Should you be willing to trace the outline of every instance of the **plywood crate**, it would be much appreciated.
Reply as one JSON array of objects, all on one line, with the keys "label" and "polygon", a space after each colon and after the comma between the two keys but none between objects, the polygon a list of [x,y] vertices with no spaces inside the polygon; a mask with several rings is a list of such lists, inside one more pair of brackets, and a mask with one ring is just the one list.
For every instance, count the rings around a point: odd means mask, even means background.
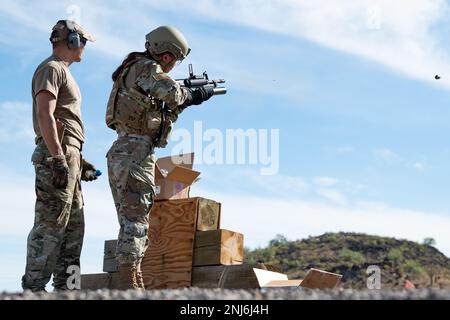
[{"label": "plywood crate", "polygon": [[244,256],[244,247],[243,242],[244,238],[243,234],[223,229],[218,230],[202,231],[198,231],[195,238],[194,251],[193,266],[222,265],[229,265],[242,264]]},{"label": "plywood crate", "polygon": [[[196,225],[196,231],[203,231],[216,230],[220,228],[221,207],[221,203],[217,202],[213,200],[199,197],[195,197],[191,198],[170,200],[159,200],[155,201],[155,204],[161,204],[163,209],[172,210],[180,210],[175,207],[179,206],[183,206],[187,202],[192,203],[195,205],[191,209],[196,211],[197,218],[195,223]],[[167,205],[167,208],[163,207]]]},{"label": "plywood crate", "polygon": [[220,227],[220,203],[207,199],[195,197],[186,199],[168,200],[156,201],[150,213],[148,239],[149,237],[149,245],[142,262],[141,266],[143,273],[144,282],[147,289],[157,289],[187,287],[191,285],[195,235],[197,230],[214,230]]},{"label": "plywood crate", "polygon": [[197,218],[196,231],[203,231],[216,230],[220,228],[221,207],[220,203],[213,200],[197,197],[199,198],[190,198],[192,199],[196,199],[197,205]]}]

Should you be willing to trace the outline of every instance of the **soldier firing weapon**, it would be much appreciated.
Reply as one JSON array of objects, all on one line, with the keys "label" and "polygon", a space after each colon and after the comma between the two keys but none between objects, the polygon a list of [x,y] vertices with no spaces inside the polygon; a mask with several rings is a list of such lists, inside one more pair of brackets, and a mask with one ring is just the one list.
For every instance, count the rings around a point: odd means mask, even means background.
[{"label": "soldier firing weapon", "polygon": [[202,75],[194,75],[193,70],[192,64],[189,64],[189,77],[185,79],[176,79],[175,81],[182,87],[194,89],[202,87],[206,88],[211,86],[213,89],[213,95],[222,95],[227,93],[227,88],[217,86],[222,83],[226,83],[224,79],[209,80],[206,70]]}]

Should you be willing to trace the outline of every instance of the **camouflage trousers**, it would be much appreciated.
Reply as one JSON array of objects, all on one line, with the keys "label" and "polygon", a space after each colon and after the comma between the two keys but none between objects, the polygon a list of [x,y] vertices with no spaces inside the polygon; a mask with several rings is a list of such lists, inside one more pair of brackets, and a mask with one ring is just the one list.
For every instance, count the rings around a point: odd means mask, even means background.
[{"label": "camouflage trousers", "polygon": [[115,204],[120,227],[116,253],[119,264],[133,263],[139,265],[148,246],[148,233],[149,213],[153,204],[154,192],[154,180],[155,158],[153,148],[149,142],[141,138],[124,136],[126,137],[120,137],[114,142],[107,155],[109,182]]},{"label": "camouflage trousers", "polygon": [[80,257],[84,233],[84,222],[83,201],[80,182],[81,172],[81,153],[77,148],[69,145],[63,145],[69,170],[68,186],[64,189],[56,189],[52,183],[52,169],[45,161],[50,154],[44,142],[39,142],[36,147],[32,157],[36,175],[35,186],[36,197],[34,225],[27,239],[27,255],[25,273],[22,279],[22,288],[35,291],[44,290],[53,273],[53,286],[58,289],[66,289],[67,278],[71,275],[66,273],[68,267],[72,265],[80,266]]}]

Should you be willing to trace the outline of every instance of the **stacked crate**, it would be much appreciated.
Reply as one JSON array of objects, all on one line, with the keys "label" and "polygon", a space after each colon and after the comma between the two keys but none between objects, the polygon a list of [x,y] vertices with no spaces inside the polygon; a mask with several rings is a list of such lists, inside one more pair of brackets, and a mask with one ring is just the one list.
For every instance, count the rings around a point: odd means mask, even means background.
[{"label": "stacked crate", "polygon": [[[248,289],[274,287],[300,287],[326,289],[334,289],[338,284],[343,276],[315,269],[310,269],[304,280],[288,280],[287,275],[274,271],[262,266],[256,267],[243,263],[243,235],[239,233],[220,228],[221,206],[217,201],[201,198],[188,198],[173,200],[162,200],[156,201],[150,214],[149,223],[149,245],[141,265],[146,289],[163,289],[195,286],[206,288]],[[103,273],[82,275],[81,282],[81,288],[87,290],[94,290],[102,288],[116,289],[118,285],[118,266],[115,253],[117,241],[113,240],[105,241]]]},{"label": "stacked crate", "polygon": [[[197,282],[204,282],[209,272],[213,274],[217,273],[221,266],[234,266],[243,264],[243,234],[220,228],[221,204],[213,200],[197,197],[184,199],[156,201],[150,213],[148,239],[149,237],[149,245],[141,265],[145,285],[147,289],[179,288],[198,285]],[[115,253],[116,240],[105,241],[103,272],[111,273],[117,272],[118,268]]]}]

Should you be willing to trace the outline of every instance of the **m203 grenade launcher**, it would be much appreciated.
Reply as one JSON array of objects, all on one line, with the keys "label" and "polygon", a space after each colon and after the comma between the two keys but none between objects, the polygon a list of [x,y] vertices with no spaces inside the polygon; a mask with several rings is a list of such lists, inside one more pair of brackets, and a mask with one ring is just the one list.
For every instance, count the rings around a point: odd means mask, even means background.
[{"label": "m203 grenade launcher", "polygon": [[219,87],[219,84],[225,83],[224,79],[209,80],[206,70],[202,75],[194,75],[193,70],[192,64],[189,64],[189,77],[185,79],[177,79],[175,80],[180,86],[193,89],[202,87],[206,88],[212,86],[214,95],[222,95],[227,93],[227,89],[224,87]]}]

